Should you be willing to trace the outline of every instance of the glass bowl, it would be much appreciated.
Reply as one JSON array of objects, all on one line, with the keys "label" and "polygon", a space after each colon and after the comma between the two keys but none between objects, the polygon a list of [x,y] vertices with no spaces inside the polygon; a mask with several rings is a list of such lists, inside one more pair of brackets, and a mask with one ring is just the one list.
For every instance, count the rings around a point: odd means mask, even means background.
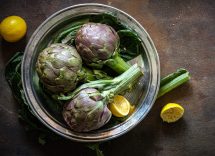
[{"label": "glass bowl", "polygon": [[[31,37],[26,47],[22,63],[22,81],[25,94],[30,107],[35,115],[43,124],[56,133],[64,137],[74,141],[87,142],[96,142],[108,140],[115,138],[124,134],[136,126],[148,113],[154,104],[159,89],[160,79],[160,67],[159,58],[155,47],[150,37],[144,28],[132,17],[126,13],[116,8],[101,4],[88,3],[84,4],[81,4],[68,7],[57,12],[45,20],[36,30]],[[53,35],[59,28],[63,27],[75,18],[83,15],[100,14],[103,13],[111,13],[115,15],[121,23],[136,31],[142,41],[142,45],[145,52],[135,59],[130,62],[132,63],[137,62],[142,68],[144,72],[144,76],[139,81],[132,91],[126,94],[126,96],[131,103],[136,105],[135,110],[126,120],[118,124],[105,126],[97,130],[85,133],[75,132],[69,129],[69,128],[65,123],[62,118],[61,112],[57,111],[51,106],[53,102],[52,99],[44,94],[39,86],[39,79],[35,69],[35,66],[38,55],[49,43]]]}]

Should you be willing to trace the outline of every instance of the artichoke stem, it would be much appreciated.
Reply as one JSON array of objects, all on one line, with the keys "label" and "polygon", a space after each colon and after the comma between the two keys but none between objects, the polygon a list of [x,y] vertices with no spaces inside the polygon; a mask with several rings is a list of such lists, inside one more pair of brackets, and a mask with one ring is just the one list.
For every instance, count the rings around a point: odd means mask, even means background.
[{"label": "artichoke stem", "polygon": [[114,81],[118,82],[120,83],[118,83],[110,89],[107,90],[103,92],[103,95],[104,97],[109,95],[112,94],[116,95],[123,92],[128,89],[130,88],[130,84],[133,84],[133,82],[137,81],[138,78],[142,75],[143,75],[142,71],[141,70],[137,65],[136,63],[135,65],[134,65],[125,72],[119,76],[114,79]]},{"label": "artichoke stem", "polygon": [[108,66],[115,71],[120,74],[123,73],[130,68],[130,65],[123,60],[120,56],[116,55],[113,56],[113,57],[105,62],[106,63],[104,64]]}]

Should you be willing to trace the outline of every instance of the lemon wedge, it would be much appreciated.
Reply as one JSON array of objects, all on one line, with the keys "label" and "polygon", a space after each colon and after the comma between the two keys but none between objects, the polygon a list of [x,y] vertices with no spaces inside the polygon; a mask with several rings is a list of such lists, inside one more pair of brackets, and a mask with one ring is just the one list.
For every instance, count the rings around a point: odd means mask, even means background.
[{"label": "lemon wedge", "polygon": [[161,111],[160,116],[164,122],[166,122],[170,123],[175,122],[180,119],[183,115],[184,113],[184,109],[181,105],[174,103],[169,103],[167,104],[163,107]]},{"label": "lemon wedge", "polygon": [[115,95],[117,96],[114,96],[113,102],[109,104],[109,108],[113,115],[117,117],[124,117],[128,115],[130,110],[130,104],[128,100],[124,97],[120,95]]}]

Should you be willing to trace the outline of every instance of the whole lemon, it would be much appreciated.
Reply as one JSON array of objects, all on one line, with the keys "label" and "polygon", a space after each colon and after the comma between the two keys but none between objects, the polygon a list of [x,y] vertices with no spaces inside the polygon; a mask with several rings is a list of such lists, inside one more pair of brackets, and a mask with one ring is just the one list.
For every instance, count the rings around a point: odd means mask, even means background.
[{"label": "whole lemon", "polygon": [[1,35],[6,41],[11,42],[15,42],[19,40],[24,37],[24,36],[26,33],[27,27],[26,23],[24,19],[18,16],[11,16],[4,18],[0,25],[0,33]]}]

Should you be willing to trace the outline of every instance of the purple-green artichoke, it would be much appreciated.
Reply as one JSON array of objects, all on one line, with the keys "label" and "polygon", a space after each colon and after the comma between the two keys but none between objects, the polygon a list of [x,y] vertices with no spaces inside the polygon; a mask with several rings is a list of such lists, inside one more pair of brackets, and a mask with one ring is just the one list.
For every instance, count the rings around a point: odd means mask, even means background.
[{"label": "purple-green artichoke", "polygon": [[85,132],[97,129],[101,127],[109,121],[112,115],[110,111],[107,107],[107,103],[104,103],[103,98],[99,92],[99,91],[93,88],[87,88],[82,90],[77,94],[77,95],[73,97],[72,101],[71,101],[67,104],[65,106],[63,110],[63,115],[64,119],[71,129],[75,131],[81,132]]},{"label": "purple-green artichoke", "polygon": [[110,80],[98,80],[83,84],[70,93],[68,93],[65,95],[62,94],[57,97],[58,100],[70,100],[70,102],[66,104],[63,111],[63,115],[64,119],[71,129],[75,131],[81,132],[85,132],[97,129],[106,124],[109,120],[111,116],[111,113],[107,107],[108,103],[112,102],[114,96],[124,92],[128,89],[131,89],[132,85],[137,81],[139,77],[143,75],[141,69],[135,64],[122,74]]},{"label": "purple-green artichoke", "polygon": [[76,35],[75,42],[75,43],[77,50],[86,64],[90,66],[101,68],[104,64],[107,65],[117,72],[122,73],[127,70],[130,66],[119,56],[118,57],[119,37],[116,31],[111,27],[105,24],[97,23],[87,23],[82,26],[78,31]]},{"label": "purple-green artichoke", "polygon": [[75,41],[76,45],[76,47],[81,56],[84,56],[83,59],[85,62],[90,63],[97,62],[101,60],[103,61],[108,59],[113,55],[114,51],[118,48],[119,42],[119,37],[115,30],[111,27],[107,25],[99,23],[87,23],[89,24],[84,24],[81,29],[77,32]]},{"label": "purple-green artichoke", "polygon": [[70,91],[76,87],[78,73],[81,69],[82,65],[82,60],[80,56],[74,47],[63,44],[57,43],[55,44],[51,44],[50,46],[46,48],[39,54],[38,59],[36,65],[36,70],[43,85],[50,91],[56,93],[62,92],[66,92]]}]

